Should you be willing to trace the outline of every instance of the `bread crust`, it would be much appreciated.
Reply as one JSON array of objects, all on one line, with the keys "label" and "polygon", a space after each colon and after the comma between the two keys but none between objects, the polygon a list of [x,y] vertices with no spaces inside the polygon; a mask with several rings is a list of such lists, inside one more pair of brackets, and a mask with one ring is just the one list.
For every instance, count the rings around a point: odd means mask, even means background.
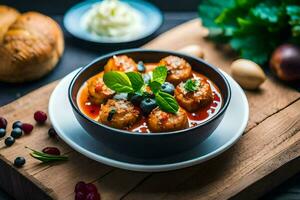
[{"label": "bread crust", "polygon": [[18,11],[13,8],[6,6],[1,6],[0,4],[0,25],[1,23],[0,30],[0,43],[2,40],[4,35],[7,31],[8,29],[15,21],[20,15],[20,13]]},{"label": "bread crust", "polygon": [[[63,34],[58,24],[53,20],[51,18],[36,12],[28,12],[17,16],[14,21],[11,18],[7,24],[10,24],[0,40],[0,81],[9,82],[23,82],[37,79],[49,73],[55,66],[63,53],[64,47],[64,43]],[[4,7],[0,6],[0,14]],[[1,13],[0,17],[5,14]],[[12,12],[9,8],[9,12]]]}]

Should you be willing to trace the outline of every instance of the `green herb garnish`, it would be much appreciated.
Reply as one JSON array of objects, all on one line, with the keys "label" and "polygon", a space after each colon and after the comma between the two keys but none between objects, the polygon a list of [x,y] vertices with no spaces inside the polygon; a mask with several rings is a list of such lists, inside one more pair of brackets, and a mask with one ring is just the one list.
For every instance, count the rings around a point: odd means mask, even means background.
[{"label": "green herb garnish", "polygon": [[113,116],[116,112],[116,111],[117,110],[113,109],[109,111],[108,115],[107,120],[110,121],[112,120]]},{"label": "green herb garnish", "polygon": [[140,73],[132,72],[127,72],[126,74],[128,77],[131,83],[132,87],[132,89],[136,92],[140,90],[144,85],[144,80],[141,74]]},{"label": "green herb garnish", "polygon": [[150,93],[146,92],[146,87],[149,86],[154,95],[158,105],[163,111],[168,112],[175,113],[178,111],[179,107],[177,102],[173,96],[168,94],[161,91],[161,85],[165,82],[167,75],[167,68],[164,66],[158,66],[153,70],[152,75],[152,79],[146,83],[143,78],[141,74],[137,72],[127,72],[127,73],[115,71],[106,72],[104,75],[103,80],[106,86],[118,93],[128,93],[132,95],[137,94],[145,96]]},{"label": "green herb garnish", "polygon": [[163,84],[164,83],[167,76],[167,68],[164,66],[159,66],[155,68],[152,73],[152,81],[155,81],[161,84]]},{"label": "green herb garnish", "polygon": [[266,64],[275,48],[285,42],[292,43],[300,45],[300,5],[298,0],[278,0],[274,1],[268,0],[251,1],[239,0],[228,0],[224,1],[216,0],[203,0],[199,6],[199,14],[203,23],[209,30],[209,37],[215,41],[221,43],[229,43],[233,49],[240,53],[240,56],[244,58],[250,59],[259,64]]},{"label": "green herb garnish", "polygon": [[48,154],[32,149],[28,147],[24,147],[31,150],[32,152],[30,154],[33,158],[37,159],[43,162],[61,161],[69,160],[67,156],[63,156],[53,155]]},{"label": "green herb garnish", "polygon": [[171,95],[167,93],[160,91],[155,95],[155,98],[156,102],[161,109],[162,110],[172,113],[176,113],[178,111],[179,107],[177,102],[175,98]]},{"label": "green herb garnish", "polygon": [[153,81],[148,84],[151,89],[151,91],[155,94],[159,92],[161,88],[162,83],[161,85],[160,83],[156,81]]},{"label": "green herb garnish", "polygon": [[196,91],[199,85],[199,81],[197,80],[188,79],[184,84],[184,89],[189,92],[191,92]]},{"label": "green herb garnish", "polygon": [[129,93],[134,91],[131,82],[129,78],[124,72],[114,71],[108,71],[110,72],[106,72],[103,77],[103,80],[106,86],[118,93]]}]

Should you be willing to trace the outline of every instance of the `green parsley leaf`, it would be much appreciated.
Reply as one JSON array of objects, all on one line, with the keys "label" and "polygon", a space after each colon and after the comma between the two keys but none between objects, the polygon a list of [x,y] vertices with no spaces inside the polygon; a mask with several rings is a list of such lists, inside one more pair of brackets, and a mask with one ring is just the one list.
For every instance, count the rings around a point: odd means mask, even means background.
[{"label": "green parsley leaf", "polygon": [[109,71],[111,72],[106,72],[103,77],[103,80],[106,86],[111,89],[119,93],[129,93],[134,91],[134,90],[131,84],[130,80],[127,75],[123,72],[115,71]]},{"label": "green parsley leaf", "polygon": [[292,27],[292,33],[294,37],[296,37],[300,36],[300,5],[290,5],[286,7],[287,14],[288,14],[290,18],[289,23]]},{"label": "green parsley leaf", "polygon": [[161,84],[163,84],[164,83],[167,76],[167,68],[164,66],[159,66],[155,68],[152,73],[152,81],[155,81]]},{"label": "green parsley leaf", "polygon": [[175,98],[171,95],[167,93],[160,91],[159,92],[155,94],[155,99],[157,103],[161,110],[165,111],[166,112],[175,113],[173,114],[177,113],[177,112],[179,108],[178,104]]},{"label": "green parsley leaf", "polygon": [[251,14],[255,17],[259,19],[268,23],[276,23],[279,21],[280,15],[278,14],[280,11],[280,7],[279,7],[273,3],[268,3],[262,2],[255,7],[250,9]]},{"label": "green parsley leaf", "polygon": [[184,84],[185,91],[186,89],[189,93],[190,92],[196,91],[198,86],[199,86],[200,82],[197,80],[188,79]]},{"label": "green parsley leaf", "polygon": [[128,77],[131,83],[132,87],[135,92],[139,91],[144,86],[144,82],[143,78],[141,74],[137,72],[127,72],[126,74]]},{"label": "green parsley leaf", "polygon": [[211,29],[212,28],[217,30],[218,29],[222,29],[220,26],[215,23],[215,19],[223,12],[224,8],[232,7],[234,4],[235,0],[228,0],[224,1],[216,0],[203,0],[199,6],[198,8],[199,12],[199,17],[200,15],[203,24]]},{"label": "green parsley leaf", "polygon": [[[240,35],[242,36],[237,36],[229,41],[232,48],[236,50],[240,53],[243,58],[249,59],[257,63],[263,63],[267,61],[269,55],[273,52],[271,52],[273,48],[269,46],[273,44],[266,44],[264,40],[268,40],[265,38],[257,37],[253,35]],[[256,46],[256,48],[252,48],[252,46]]]},{"label": "green parsley leaf", "polygon": [[199,15],[203,23],[209,30],[209,38],[218,43],[229,43],[231,47],[239,53],[241,57],[249,59],[260,64],[266,64],[275,48],[286,42],[289,43],[300,44],[300,7],[299,0],[244,0],[229,0],[225,1],[213,0],[202,0],[199,6]]}]

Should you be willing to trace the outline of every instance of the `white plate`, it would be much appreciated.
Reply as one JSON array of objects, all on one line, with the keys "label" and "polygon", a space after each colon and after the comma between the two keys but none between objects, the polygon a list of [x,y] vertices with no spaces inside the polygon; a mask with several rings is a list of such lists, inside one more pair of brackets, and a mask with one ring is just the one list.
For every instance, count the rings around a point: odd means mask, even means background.
[{"label": "white plate", "polygon": [[115,167],[129,170],[138,171],[153,172],[173,170],[198,164],[214,157],[222,153],[234,144],[242,134],[247,124],[249,115],[249,111],[247,99],[243,91],[240,87],[230,76],[223,72],[230,84],[232,92],[231,100],[222,122],[220,124],[210,137],[196,147],[191,150],[174,156],[157,159],[142,159],[123,155],[96,141],[80,126],[75,117],[68,99],[68,87],[72,79],[78,71],[79,69],[66,76],[57,86],[50,97],[49,106],[49,113],[50,119],[54,128],[60,137],[75,150],[88,157],[99,162]]}]

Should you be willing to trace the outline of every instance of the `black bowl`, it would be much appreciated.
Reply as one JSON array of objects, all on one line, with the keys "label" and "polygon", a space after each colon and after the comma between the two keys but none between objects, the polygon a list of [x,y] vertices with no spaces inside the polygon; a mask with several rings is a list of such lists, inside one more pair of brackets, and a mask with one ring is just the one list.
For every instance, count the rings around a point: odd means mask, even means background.
[{"label": "black bowl", "polygon": [[[102,56],[80,70],[73,79],[69,87],[69,100],[72,106],[75,116],[84,129],[93,137],[98,141],[109,147],[126,155],[145,158],[150,157],[158,157],[169,156],[173,154],[188,150],[192,148],[196,145],[204,141],[217,127],[221,121],[228,106],[231,96],[231,92],[229,84],[224,76],[217,68],[212,66],[204,61],[200,59],[176,52],[172,51],[149,50],[141,49],[130,49],[115,52]],[[89,78],[103,70],[103,68],[107,61],[114,55],[122,55],[123,53],[137,61],[141,60],[147,63],[157,62],[164,57],[171,55],[179,56],[187,61],[192,66],[193,70],[202,73],[215,83],[219,87],[223,99],[223,103],[220,110],[216,114],[206,121],[196,126],[182,130],[170,132],[156,133],[134,133],[129,131],[113,128],[97,122],[89,118],[79,110],[77,103],[77,94],[80,88]]]}]

